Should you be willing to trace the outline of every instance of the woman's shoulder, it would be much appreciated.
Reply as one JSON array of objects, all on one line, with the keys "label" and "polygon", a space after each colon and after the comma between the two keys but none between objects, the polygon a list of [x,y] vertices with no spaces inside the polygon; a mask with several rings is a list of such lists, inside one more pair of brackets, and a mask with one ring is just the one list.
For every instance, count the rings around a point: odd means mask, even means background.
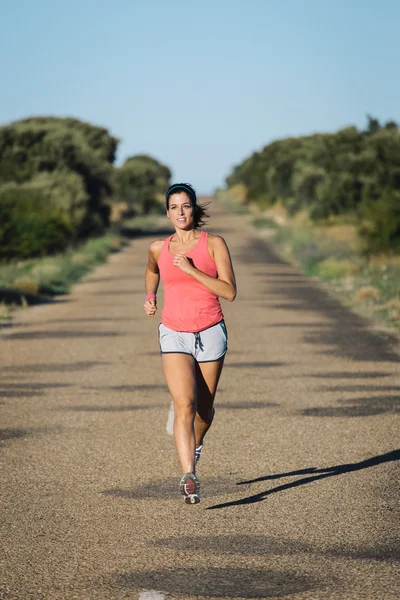
[{"label": "woman's shoulder", "polygon": [[230,251],[227,249],[227,245],[223,237],[219,236],[220,235],[212,234],[208,233],[207,238],[207,242],[208,250],[212,258],[215,262],[216,257],[225,254]]},{"label": "woman's shoulder", "polygon": [[226,247],[226,243],[223,237],[215,234],[207,233],[208,239],[209,244],[213,247],[217,248],[222,246]]},{"label": "woman's shoulder", "polygon": [[154,256],[158,256],[164,244],[164,242],[168,240],[170,236],[168,238],[162,239],[158,239],[151,242],[149,248],[150,251]]}]

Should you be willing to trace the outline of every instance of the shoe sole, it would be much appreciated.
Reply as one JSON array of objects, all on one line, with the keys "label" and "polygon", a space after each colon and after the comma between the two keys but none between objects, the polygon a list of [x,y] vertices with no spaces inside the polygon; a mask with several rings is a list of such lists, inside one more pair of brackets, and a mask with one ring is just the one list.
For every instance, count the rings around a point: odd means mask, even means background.
[{"label": "shoe sole", "polygon": [[[196,504],[200,502],[200,484],[196,477],[191,474],[192,473],[188,473],[181,479],[180,486],[180,491],[184,498],[184,502],[187,504]],[[189,493],[186,489],[186,484],[189,479],[194,485],[194,490]]]},{"label": "shoe sole", "polygon": [[184,498],[184,502],[187,504],[196,504],[200,503],[200,497],[199,493],[194,494],[186,495]]}]

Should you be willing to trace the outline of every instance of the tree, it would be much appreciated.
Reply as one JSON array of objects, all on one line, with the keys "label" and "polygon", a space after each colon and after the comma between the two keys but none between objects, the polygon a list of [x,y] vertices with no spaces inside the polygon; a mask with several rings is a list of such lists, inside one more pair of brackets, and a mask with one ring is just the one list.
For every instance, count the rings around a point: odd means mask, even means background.
[{"label": "tree", "polygon": [[[400,191],[400,132],[395,121],[389,121],[382,127],[377,119],[369,116],[366,131],[360,131],[354,126],[346,127],[335,133],[318,134],[274,141],[236,165],[226,181],[229,188],[242,184],[246,190],[247,200],[264,205],[279,202],[293,213],[305,208],[313,220],[325,219],[333,215],[349,214],[362,222],[361,232],[373,248],[377,248],[381,229],[382,247],[397,246],[397,240],[400,235],[400,215],[396,208]],[[381,226],[370,225],[373,221]]]},{"label": "tree", "polygon": [[[118,140],[109,134],[107,130],[78,120],[48,117],[32,117],[0,128],[0,186],[12,182],[21,185],[33,180],[38,184],[38,175],[42,176],[40,187],[42,197],[50,199],[50,195],[43,192],[46,180],[54,192],[53,182],[57,180],[57,189],[61,191],[54,196],[53,201],[64,202],[73,201],[70,187],[72,179],[65,174],[75,175],[75,186],[80,188],[80,204],[81,218],[71,220],[78,229],[74,234],[76,238],[85,237],[94,232],[101,232],[109,223],[109,207],[106,200],[112,191],[112,167]],[[57,174],[55,178],[45,178],[45,174]],[[17,187],[13,192],[16,203],[18,200]],[[64,182],[66,187],[63,193],[61,190]]]},{"label": "tree", "polygon": [[164,195],[170,183],[171,173],[168,167],[160,163],[155,159],[146,155],[136,155],[128,158],[125,162],[115,173],[115,178],[116,198],[126,202],[133,213],[146,214],[153,212],[160,212],[164,207]]}]

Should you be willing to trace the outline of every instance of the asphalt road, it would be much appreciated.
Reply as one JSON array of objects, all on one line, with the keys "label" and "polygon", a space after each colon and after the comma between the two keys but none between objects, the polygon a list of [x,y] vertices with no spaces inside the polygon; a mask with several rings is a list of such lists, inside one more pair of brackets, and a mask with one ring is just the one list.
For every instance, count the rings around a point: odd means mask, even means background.
[{"label": "asphalt road", "polygon": [[56,302],[19,311],[10,327],[0,329],[0,498],[1,504],[0,599],[56,599],[271,598],[357,600],[397,600],[400,596],[398,537],[400,356],[396,339],[373,332],[367,323],[330,298],[317,284],[283,261],[238,217],[216,207],[208,229],[224,236],[230,246],[238,281],[238,300],[223,305],[229,333],[229,349],[216,403],[216,420],[208,435],[198,471],[202,487],[202,502],[197,506],[184,505],[178,490],[180,472],[173,442],[166,429],[170,400],[163,378],[157,340],[158,318],[147,319],[143,312],[143,278],[149,238],[137,239]]}]

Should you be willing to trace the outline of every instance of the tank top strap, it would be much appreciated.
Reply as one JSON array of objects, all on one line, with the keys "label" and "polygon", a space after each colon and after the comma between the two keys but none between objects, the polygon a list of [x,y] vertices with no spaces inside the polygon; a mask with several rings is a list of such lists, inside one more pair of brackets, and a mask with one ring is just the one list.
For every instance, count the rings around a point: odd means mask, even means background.
[{"label": "tank top strap", "polygon": [[201,231],[201,234],[198,246],[200,250],[201,249],[204,253],[204,249],[206,249],[207,251],[208,245],[208,233],[204,231]]},{"label": "tank top strap", "polygon": [[201,231],[199,239],[196,245],[193,249],[189,251],[190,256],[195,255],[204,255],[205,252],[208,252],[208,245],[207,241],[208,235],[205,231]]},{"label": "tank top strap", "polygon": [[173,234],[169,236],[169,237],[165,239],[162,247],[161,248],[160,255],[163,254],[169,253],[169,244],[174,234]]}]

